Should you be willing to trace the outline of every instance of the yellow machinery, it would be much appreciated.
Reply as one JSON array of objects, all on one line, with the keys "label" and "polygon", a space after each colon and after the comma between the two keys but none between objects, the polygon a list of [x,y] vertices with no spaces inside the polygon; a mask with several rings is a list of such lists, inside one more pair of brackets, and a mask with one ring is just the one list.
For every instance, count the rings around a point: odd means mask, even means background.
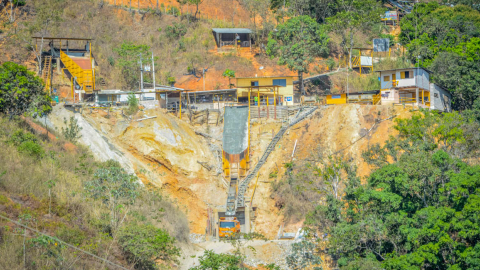
[{"label": "yellow machinery", "polygon": [[237,219],[236,217],[220,217],[219,226],[219,237],[228,237],[240,232],[240,223]]},{"label": "yellow machinery", "polygon": [[[52,65],[52,61],[56,62],[58,72],[60,72],[60,63],[65,67],[61,69],[70,79],[72,86],[72,96],[73,98],[75,85],[78,85],[80,90],[87,94],[91,94],[96,89],[95,84],[95,64],[92,52],[92,47],[91,43],[92,39],[84,38],[43,37],[31,37],[36,41],[35,49],[38,54],[48,54],[44,58],[42,79],[43,78],[46,84],[46,91],[50,93],[52,88],[51,81],[51,77],[53,74]],[[75,49],[69,48],[69,43],[79,43],[86,42],[86,46],[79,49]],[[50,52],[44,52],[43,49],[46,45],[47,41],[50,48]],[[39,50],[37,43],[41,42]]]}]

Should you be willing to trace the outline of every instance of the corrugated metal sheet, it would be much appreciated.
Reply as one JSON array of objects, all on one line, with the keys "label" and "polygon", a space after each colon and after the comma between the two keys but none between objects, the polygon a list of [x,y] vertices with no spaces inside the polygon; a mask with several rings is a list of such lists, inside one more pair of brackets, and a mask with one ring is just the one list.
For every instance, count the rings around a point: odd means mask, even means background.
[{"label": "corrugated metal sheet", "polygon": [[212,28],[212,32],[213,31],[217,33],[226,34],[251,34],[252,32],[250,29],[246,28]]}]

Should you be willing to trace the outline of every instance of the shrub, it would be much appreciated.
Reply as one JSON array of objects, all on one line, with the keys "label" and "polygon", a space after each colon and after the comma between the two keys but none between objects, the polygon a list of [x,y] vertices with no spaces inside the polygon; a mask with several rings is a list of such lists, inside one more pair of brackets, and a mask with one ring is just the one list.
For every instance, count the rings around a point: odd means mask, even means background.
[{"label": "shrub", "polygon": [[100,199],[107,205],[111,212],[111,216],[110,218],[113,228],[117,227],[124,205],[130,205],[134,203],[138,195],[138,180],[136,176],[132,174],[128,174],[123,168],[116,166],[107,167],[98,169],[94,175],[94,179],[85,183],[84,186],[86,195],[95,199]]},{"label": "shrub", "polygon": [[82,230],[75,228],[61,227],[61,228],[57,230],[56,235],[58,238],[66,242],[67,243],[78,246],[82,244],[86,237],[84,232]]},{"label": "shrub", "polygon": [[166,32],[166,36],[171,39],[177,39],[184,36],[187,32],[187,28],[185,24],[181,23],[173,23],[173,24],[166,27],[165,32]]},{"label": "shrub", "polygon": [[26,141],[22,143],[17,147],[17,148],[19,152],[22,152],[28,154],[32,156],[39,157],[43,157],[45,153],[42,147],[37,143],[33,141]]},{"label": "shrub", "polygon": [[80,132],[82,129],[78,124],[78,120],[73,117],[75,116],[71,116],[68,123],[66,118],[64,118],[64,123],[66,126],[64,129],[62,126],[62,133],[65,138],[66,139],[74,143],[80,138],[81,138]]},{"label": "shrub", "polygon": [[147,270],[152,269],[157,269],[155,261],[159,259],[166,262],[177,261],[177,258],[180,254],[180,249],[174,246],[175,238],[170,236],[167,232],[152,225],[142,225],[132,224],[122,228],[119,233],[119,243],[128,259],[130,262],[134,263],[137,269],[143,269]]},{"label": "shrub", "polygon": [[32,134],[28,132],[24,132],[23,130],[19,129],[12,134],[8,141],[10,143],[16,146],[18,151],[24,153],[34,156],[38,158],[44,156],[45,152],[41,145],[38,142],[38,140],[35,135]]},{"label": "shrub", "polygon": [[333,70],[335,68],[336,64],[335,60],[333,58],[329,58],[326,62],[327,66],[329,70]]},{"label": "shrub", "polygon": [[139,109],[138,103],[139,105],[138,99],[137,99],[135,94],[133,92],[129,94],[127,100],[128,106],[127,113],[131,115],[131,114],[135,114]]}]

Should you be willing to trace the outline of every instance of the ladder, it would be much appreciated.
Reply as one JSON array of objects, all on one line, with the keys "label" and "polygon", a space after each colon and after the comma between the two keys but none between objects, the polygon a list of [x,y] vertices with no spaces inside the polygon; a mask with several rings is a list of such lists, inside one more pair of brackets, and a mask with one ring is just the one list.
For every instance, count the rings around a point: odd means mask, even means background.
[{"label": "ladder", "polygon": [[[288,128],[298,123],[314,112],[317,108],[316,106],[314,107],[304,107],[304,110],[300,109],[290,123],[286,122],[284,124],[278,133],[274,137],[270,143],[260,159],[252,171],[250,171],[244,180],[239,184],[237,198],[236,203],[236,207],[245,207],[245,194],[248,188],[250,182],[257,174],[263,165],[266,161],[271,152],[274,150],[277,143],[281,139]],[[228,212],[228,205],[227,210]]]},{"label": "ladder", "polygon": [[51,72],[52,56],[45,56],[43,62],[44,63],[42,71],[42,79],[44,80],[45,84],[45,90],[46,92],[50,92],[50,88]]}]

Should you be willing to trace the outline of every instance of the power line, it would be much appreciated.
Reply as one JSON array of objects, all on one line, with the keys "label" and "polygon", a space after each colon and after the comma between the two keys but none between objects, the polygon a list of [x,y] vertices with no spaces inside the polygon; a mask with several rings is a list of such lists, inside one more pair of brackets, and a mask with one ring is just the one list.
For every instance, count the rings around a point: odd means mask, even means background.
[{"label": "power line", "polygon": [[120,265],[114,263],[110,261],[95,255],[82,249],[78,248],[59,239],[46,234],[28,226],[22,224],[9,218],[2,215],[0,215],[0,217],[13,223],[20,226],[33,231],[37,233],[41,234],[61,243],[72,248],[76,250],[84,253],[93,257],[109,264],[113,266],[117,267],[121,269],[128,270],[130,270]]}]

